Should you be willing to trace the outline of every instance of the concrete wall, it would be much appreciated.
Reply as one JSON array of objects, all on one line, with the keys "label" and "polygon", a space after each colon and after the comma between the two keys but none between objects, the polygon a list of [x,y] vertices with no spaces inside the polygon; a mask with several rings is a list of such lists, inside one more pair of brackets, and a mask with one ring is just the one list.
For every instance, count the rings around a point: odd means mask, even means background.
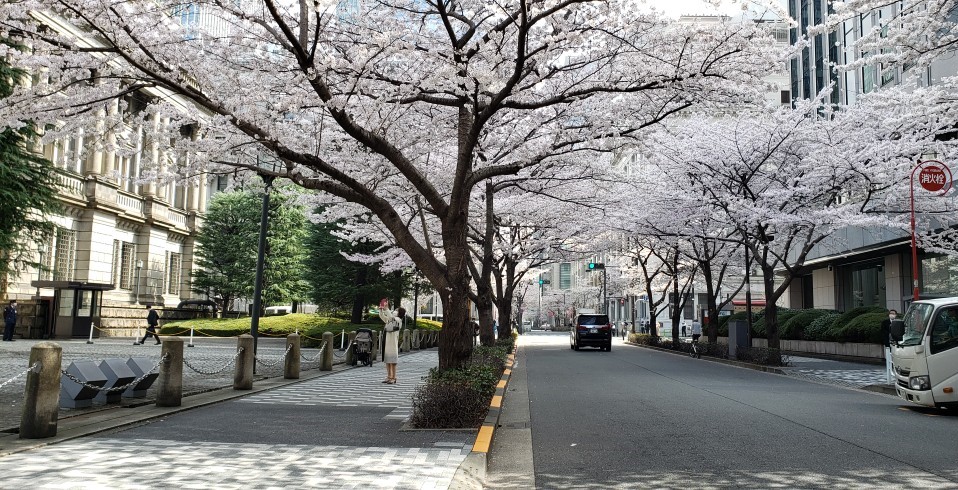
[{"label": "concrete wall", "polygon": [[884,263],[884,267],[886,291],[886,307],[890,309],[894,309],[900,313],[904,311],[904,304],[902,297],[908,293],[904,288],[904,272],[902,266],[902,258],[900,254],[893,254],[885,257]]},{"label": "concrete wall", "polygon": [[824,268],[814,270],[812,275],[813,287],[813,301],[815,309],[836,309],[836,297],[834,272]]}]

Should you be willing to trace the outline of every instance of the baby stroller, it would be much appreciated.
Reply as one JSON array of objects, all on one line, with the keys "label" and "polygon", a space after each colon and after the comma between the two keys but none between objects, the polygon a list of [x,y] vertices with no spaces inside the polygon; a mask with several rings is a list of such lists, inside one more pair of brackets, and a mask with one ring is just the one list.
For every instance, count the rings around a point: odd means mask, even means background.
[{"label": "baby stroller", "polygon": [[354,349],[354,353],[358,362],[362,363],[363,366],[372,366],[372,357],[371,355],[373,339],[373,333],[371,329],[361,328],[356,331],[355,341],[353,345]]}]

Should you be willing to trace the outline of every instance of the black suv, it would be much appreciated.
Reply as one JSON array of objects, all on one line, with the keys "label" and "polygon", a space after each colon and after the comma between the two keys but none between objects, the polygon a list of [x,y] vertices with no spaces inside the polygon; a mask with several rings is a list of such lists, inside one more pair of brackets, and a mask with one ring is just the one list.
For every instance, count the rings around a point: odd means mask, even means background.
[{"label": "black suv", "polygon": [[597,347],[607,351],[611,351],[612,339],[612,327],[607,314],[600,314],[590,313],[588,314],[580,314],[576,316],[573,327],[570,332],[570,347],[575,350],[588,346]]}]

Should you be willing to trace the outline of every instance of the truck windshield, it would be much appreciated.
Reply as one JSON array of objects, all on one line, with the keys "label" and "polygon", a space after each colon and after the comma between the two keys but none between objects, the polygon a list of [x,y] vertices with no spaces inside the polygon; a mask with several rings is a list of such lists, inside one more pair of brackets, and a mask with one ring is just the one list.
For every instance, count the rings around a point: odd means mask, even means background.
[{"label": "truck windshield", "polygon": [[927,325],[934,309],[932,305],[920,303],[913,303],[904,315],[903,320],[905,328],[903,338],[898,344],[902,346],[915,345],[919,345],[922,341]]}]

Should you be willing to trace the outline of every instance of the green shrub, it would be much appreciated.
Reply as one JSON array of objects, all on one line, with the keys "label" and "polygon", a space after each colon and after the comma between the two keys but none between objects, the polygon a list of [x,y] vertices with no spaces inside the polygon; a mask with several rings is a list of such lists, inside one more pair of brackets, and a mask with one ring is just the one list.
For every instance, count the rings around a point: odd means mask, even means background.
[{"label": "green shrub", "polygon": [[[766,318],[765,316],[766,310],[763,309],[753,315],[753,321],[752,338],[767,338],[767,331],[765,322]],[[777,307],[777,321],[780,331],[783,324],[803,310],[797,310],[781,307]],[[743,321],[744,319],[744,312],[743,314]]]},{"label": "green shrub", "polygon": [[869,306],[871,307],[858,307],[841,314],[841,315],[831,326],[825,333],[824,340],[836,342],[857,342],[847,337],[848,332],[847,327],[861,316],[868,314],[877,314],[887,318],[887,310],[881,307]]},{"label": "green shrub", "polygon": [[877,306],[864,306],[862,307],[858,307],[841,314],[840,318],[835,323],[832,328],[843,328],[849,324],[853,320],[859,316],[868,313],[884,313],[887,317],[887,309]]},{"label": "green shrub", "polygon": [[887,312],[872,312],[858,315],[844,327],[834,328],[828,332],[834,332],[835,341],[844,342],[873,343],[882,343],[882,338],[881,323],[888,318]]},{"label": "green shrub", "polygon": [[741,361],[768,366],[783,366],[788,364],[788,357],[782,355],[780,350],[760,347],[740,347],[736,349],[736,358]]},{"label": "green shrub", "polygon": [[805,340],[822,341],[827,340],[827,333],[832,327],[841,317],[840,313],[835,312],[823,315],[812,321],[805,329],[804,334]]},{"label": "green shrub", "polygon": [[806,338],[805,333],[812,322],[826,315],[836,313],[831,310],[813,309],[807,309],[803,310],[799,310],[786,321],[780,323],[780,338],[791,340],[802,340]]},{"label": "green shrub", "polygon": [[469,361],[463,368],[440,371],[433,367],[426,379],[426,383],[418,387],[413,396],[413,412],[411,421],[414,426],[420,428],[472,428],[480,426],[487,412],[489,400],[495,392],[496,387],[504,369],[510,347],[506,345],[498,345],[494,347],[480,346],[474,349]]}]

